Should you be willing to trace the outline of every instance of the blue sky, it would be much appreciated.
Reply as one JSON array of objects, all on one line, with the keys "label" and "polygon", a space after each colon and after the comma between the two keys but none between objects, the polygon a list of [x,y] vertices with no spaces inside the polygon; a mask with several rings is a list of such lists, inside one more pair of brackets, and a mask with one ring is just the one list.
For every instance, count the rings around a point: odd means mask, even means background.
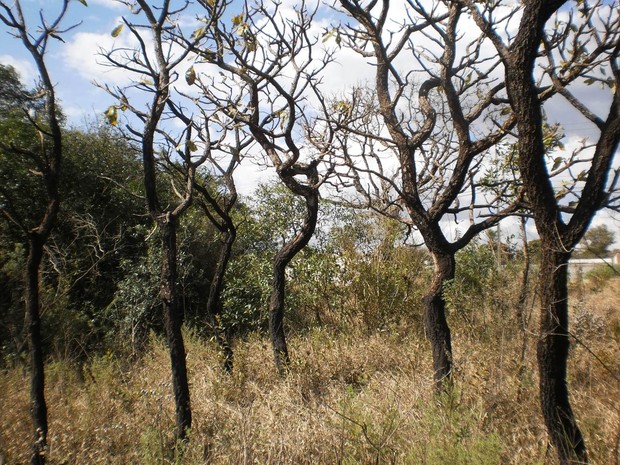
[{"label": "blue sky", "polygon": [[[63,36],[65,43],[54,40],[50,41],[46,60],[49,71],[57,86],[57,91],[66,114],[72,124],[81,124],[85,118],[94,118],[113,102],[103,91],[96,89],[80,69],[80,65],[86,69],[91,66],[97,58],[91,43],[80,46],[80,37],[87,31],[105,38],[118,22],[118,18],[127,11],[125,7],[111,0],[88,0],[88,7],[84,6],[76,0],[70,3],[69,13],[62,25],[66,26],[82,23],[77,27]],[[36,77],[33,61],[19,40],[9,36],[5,24],[0,24],[0,63],[13,65],[20,72],[23,82],[28,86],[32,86]],[[58,13],[60,5],[60,1],[23,0],[23,9],[31,30],[37,30],[39,10],[43,9],[48,17],[53,16],[47,12]],[[58,5],[55,10],[53,5]]]},{"label": "blue sky", "polygon": [[[64,22],[64,26],[79,24],[76,28],[63,35],[65,43],[54,40],[50,41],[47,56],[48,68],[57,87],[58,96],[71,125],[81,125],[88,121],[102,121],[105,109],[116,102],[102,90],[93,85],[93,81],[115,84],[121,83],[128,78],[122,73],[100,66],[102,59],[98,54],[100,48],[109,50],[115,45],[128,43],[128,34],[121,34],[117,39],[111,38],[111,32],[121,21],[121,16],[130,14],[126,6],[114,0],[87,0],[88,6],[83,5],[77,0],[71,0],[69,13]],[[338,92],[366,79],[372,79],[372,68],[363,63],[352,51],[342,50],[338,53],[340,62],[332,68],[333,72],[326,81],[331,91]],[[21,73],[23,82],[28,86],[32,86],[37,75],[31,58],[19,40],[9,36],[5,25],[0,23],[0,63],[13,65]],[[559,98],[553,100],[547,108],[548,115],[562,121],[567,135],[567,146],[585,136],[594,136],[597,132],[592,125],[581,118],[570,116],[576,113],[570,109]],[[60,0],[22,0],[23,9],[31,29],[35,30],[39,20],[39,13],[42,9],[47,17],[52,17],[60,8]],[[605,117],[611,94],[597,90],[597,85],[581,89],[587,102],[594,105],[600,116]],[[607,216],[601,217],[596,221],[605,222],[620,234],[620,219]],[[329,17],[329,10],[319,20],[318,30],[328,27],[333,18]],[[251,174],[252,186],[260,175],[254,168]],[[287,0],[283,3],[294,4],[293,0]],[[400,2],[395,2],[395,8],[401,7]],[[243,3],[239,0],[239,12]]]}]

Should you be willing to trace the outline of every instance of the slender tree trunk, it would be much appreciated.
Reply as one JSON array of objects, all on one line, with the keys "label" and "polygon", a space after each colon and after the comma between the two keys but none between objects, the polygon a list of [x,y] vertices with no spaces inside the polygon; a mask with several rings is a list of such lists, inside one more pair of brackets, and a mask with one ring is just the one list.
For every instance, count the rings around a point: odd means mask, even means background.
[{"label": "slender tree trunk", "polygon": [[521,217],[521,224],[523,260],[523,269],[521,279],[519,295],[516,314],[517,323],[524,332],[526,331],[525,310],[527,302],[528,286],[529,282],[530,260],[529,246],[527,240],[527,234],[525,224],[525,219]]},{"label": "slender tree trunk", "polygon": [[272,290],[269,308],[269,330],[273,348],[275,364],[278,370],[281,374],[285,372],[290,363],[290,359],[287,346],[283,322],[284,316],[285,290],[285,272],[287,263],[281,256],[280,252],[274,262],[273,273]]},{"label": "slender tree trunk", "polygon": [[561,465],[589,463],[582,433],[578,426],[570,404],[567,383],[567,362],[569,351],[568,315],[567,265],[570,254],[562,250],[558,251],[558,247],[550,241],[541,238],[542,253],[540,274],[541,296],[540,337],[537,348],[540,382],[541,405],[543,416],[553,444],[557,450]]},{"label": "slender tree trunk", "polygon": [[236,232],[233,228],[227,231],[223,242],[213,278],[211,282],[207,304],[207,316],[212,327],[214,336],[224,355],[223,369],[229,373],[233,371],[233,351],[218,321],[218,316],[221,310],[221,300],[220,300],[224,277],[236,237]]},{"label": "slender tree trunk", "polygon": [[451,383],[452,361],[451,333],[447,322],[445,310],[446,303],[443,296],[444,284],[454,278],[455,268],[455,259],[453,253],[441,253],[431,251],[434,264],[434,274],[430,289],[423,299],[425,311],[425,330],[432,347],[435,388],[437,392],[443,392],[447,385]]},{"label": "slender tree trunk", "polygon": [[290,362],[283,322],[284,318],[285,290],[286,279],[285,274],[286,267],[299,251],[308,244],[314,232],[317,220],[319,203],[318,190],[314,190],[305,196],[306,204],[306,215],[303,226],[296,236],[279,250],[274,259],[273,272],[272,291],[269,306],[269,328],[274,354],[275,364],[280,374],[285,374]]},{"label": "slender tree trunk", "polygon": [[43,349],[42,345],[39,300],[39,280],[40,266],[43,254],[43,242],[37,233],[31,233],[29,240],[29,250],[26,271],[25,307],[29,329],[31,381],[30,397],[31,401],[31,411],[34,429],[33,452],[31,459],[32,465],[43,465],[46,460],[48,426],[47,419],[47,408],[44,391],[45,385]]},{"label": "slender tree trunk", "polygon": [[521,403],[524,391],[523,388],[523,378],[526,371],[526,356],[529,339],[529,324],[531,317],[531,312],[526,314],[527,299],[528,295],[529,277],[531,264],[530,253],[527,239],[526,222],[526,218],[521,218],[522,245],[523,257],[523,269],[521,277],[519,296],[517,304],[516,315],[517,324],[522,335],[521,346],[521,350],[517,375],[519,381],[519,385],[517,393],[517,401]]},{"label": "slender tree trunk", "polygon": [[160,294],[163,302],[163,316],[165,332],[170,354],[173,388],[176,410],[177,440],[187,441],[187,433],[191,426],[191,420],[190,397],[187,374],[185,349],[181,330],[183,319],[178,302],[176,289],[177,265],[176,220],[170,215],[160,223],[162,238],[163,258],[162,262]]}]

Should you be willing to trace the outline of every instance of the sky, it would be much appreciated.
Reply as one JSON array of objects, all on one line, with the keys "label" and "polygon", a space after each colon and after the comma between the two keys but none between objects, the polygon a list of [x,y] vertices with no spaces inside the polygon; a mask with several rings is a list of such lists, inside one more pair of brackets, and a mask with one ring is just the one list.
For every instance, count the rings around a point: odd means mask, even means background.
[{"label": "sky", "polygon": [[[47,56],[47,64],[63,108],[70,125],[80,126],[89,122],[102,123],[105,110],[111,105],[117,103],[105,92],[93,84],[98,83],[122,84],[127,82],[127,76],[121,72],[105,67],[100,52],[121,45],[129,45],[129,34],[122,34],[115,38],[110,34],[121,22],[121,16],[128,15],[128,8],[115,0],[86,0],[89,6],[85,6],[77,0],[72,0],[68,15],[63,24],[78,26],[62,35],[65,43],[51,39]],[[346,91],[350,86],[372,79],[373,68],[351,51],[342,49],[338,53],[338,61],[330,67],[330,75],[324,80],[329,92],[337,93]],[[7,35],[7,27],[0,23],[0,63],[14,66],[19,72],[26,86],[33,86],[37,75],[32,60],[20,41]],[[566,114],[576,114],[559,98],[553,100],[546,109],[551,120],[555,118],[562,121],[566,135],[565,142],[567,150],[577,146],[583,137],[595,136],[597,132],[591,124],[578,116],[567,118]],[[22,0],[24,12],[32,28],[36,27],[40,10],[50,17],[57,12],[61,4],[60,0]],[[259,182],[269,177],[270,170],[259,170],[256,166],[246,165],[239,176],[241,193],[250,193]],[[609,95],[594,86],[582,88],[582,95],[603,117],[609,104]],[[606,212],[597,216],[593,224],[606,224],[615,234],[620,247],[620,216]],[[333,11],[326,9],[320,15],[315,29],[317,33],[330,27],[333,22]],[[404,7],[404,0],[401,7],[399,2],[392,2],[396,9]],[[505,228],[508,233],[514,229],[514,224]],[[291,0],[285,0],[285,6],[296,3]],[[243,1],[237,2],[241,11]]]},{"label": "sky", "polygon": [[[63,35],[64,44],[59,41],[50,40],[47,63],[65,112],[70,122],[77,125],[97,117],[113,102],[105,93],[92,85],[92,81],[99,76],[104,78],[108,71],[98,66],[98,48],[112,45],[113,41],[110,32],[118,24],[120,16],[126,12],[126,7],[112,0],[88,0],[88,7],[83,6],[79,1],[75,0],[70,3],[68,18],[62,23],[66,26],[76,24],[76,28]],[[1,33],[0,48],[0,63],[13,65],[20,72],[23,82],[28,86],[34,83],[37,75],[32,60],[19,40],[11,37],[7,33],[7,28],[2,24],[0,28]],[[37,26],[37,15],[42,8],[45,12],[55,13],[59,11],[60,1],[24,0],[23,9],[33,29]]]}]

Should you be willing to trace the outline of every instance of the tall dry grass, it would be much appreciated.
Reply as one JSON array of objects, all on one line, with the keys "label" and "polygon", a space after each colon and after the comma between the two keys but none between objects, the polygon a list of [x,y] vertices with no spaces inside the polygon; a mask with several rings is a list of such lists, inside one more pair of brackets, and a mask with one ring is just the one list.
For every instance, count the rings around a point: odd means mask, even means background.
[{"label": "tall dry grass", "polygon": [[[523,334],[517,326],[502,325],[490,315],[479,321],[477,328],[461,322],[454,325],[455,386],[452,393],[441,398],[433,396],[429,347],[417,329],[401,325],[379,332],[315,329],[289,337],[293,361],[289,377],[277,376],[268,339],[258,333],[235,343],[235,372],[231,375],[222,374],[217,347],[186,333],[194,421],[189,445],[173,453],[174,412],[167,351],[162,341],[152,337],[149,349],[141,359],[131,363],[111,355],[98,357],[79,369],[60,360],[47,365],[47,395],[49,406],[49,464],[358,464],[555,464],[555,452],[550,450],[539,410],[535,356],[535,322],[529,330],[524,360],[521,364]],[[572,402],[589,448],[592,464],[618,464],[620,429],[620,308],[617,279],[575,303],[572,326],[576,336],[588,346],[573,345],[570,362]],[[28,373],[22,368],[13,368],[0,373],[0,452],[6,464],[27,464],[31,433],[28,398]]]}]

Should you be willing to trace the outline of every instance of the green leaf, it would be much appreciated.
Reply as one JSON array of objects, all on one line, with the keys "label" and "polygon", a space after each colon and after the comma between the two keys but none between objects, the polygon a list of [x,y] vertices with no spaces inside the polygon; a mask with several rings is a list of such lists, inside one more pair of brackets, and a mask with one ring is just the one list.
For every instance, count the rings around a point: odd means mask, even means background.
[{"label": "green leaf", "polygon": [[87,0],[77,0],[85,6],[88,6],[87,2],[85,1]]},{"label": "green leaf", "polygon": [[561,157],[556,157],[554,160],[554,165],[553,163],[552,171],[553,171],[559,168],[559,167],[563,161],[563,158]]},{"label": "green leaf", "polygon": [[124,26],[124,24],[121,24],[116,27],[115,27],[111,33],[111,36],[115,38],[119,36]]},{"label": "green leaf", "polygon": [[186,146],[190,152],[194,152],[198,150],[198,148],[194,142],[190,140],[186,144]]}]

